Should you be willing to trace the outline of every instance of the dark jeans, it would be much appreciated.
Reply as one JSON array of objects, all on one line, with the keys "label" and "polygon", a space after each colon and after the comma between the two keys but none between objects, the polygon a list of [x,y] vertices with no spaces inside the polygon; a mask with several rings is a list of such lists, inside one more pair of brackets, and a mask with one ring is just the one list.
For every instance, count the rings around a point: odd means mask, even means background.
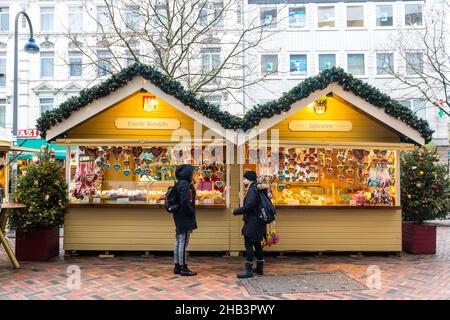
[{"label": "dark jeans", "polygon": [[245,242],[246,256],[246,261],[249,262],[253,262],[254,258],[255,254],[257,259],[258,260],[263,260],[263,249],[261,243],[261,241],[253,241],[248,237],[244,237]]}]

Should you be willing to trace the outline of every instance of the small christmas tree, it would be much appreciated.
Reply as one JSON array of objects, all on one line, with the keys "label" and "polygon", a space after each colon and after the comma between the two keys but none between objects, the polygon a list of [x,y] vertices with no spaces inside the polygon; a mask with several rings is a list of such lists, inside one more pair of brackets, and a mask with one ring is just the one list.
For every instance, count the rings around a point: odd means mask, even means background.
[{"label": "small christmas tree", "polygon": [[18,201],[26,205],[26,209],[20,211],[11,215],[10,220],[10,225],[12,229],[18,229],[24,231],[41,228],[48,228],[62,226],[67,203],[67,186],[64,177],[62,164],[55,160],[55,153],[47,147],[43,147],[37,157],[33,157],[33,162],[28,169],[25,175],[21,176],[18,180],[17,189],[15,196]]},{"label": "small christmas tree", "polygon": [[401,189],[402,211],[404,221],[412,221],[420,225],[427,220],[437,219],[445,217],[450,212],[450,181],[448,173],[448,166],[443,164],[438,164],[439,156],[435,146],[428,146],[416,147],[414,151],[408,152],[403,152],[401,158]]}]

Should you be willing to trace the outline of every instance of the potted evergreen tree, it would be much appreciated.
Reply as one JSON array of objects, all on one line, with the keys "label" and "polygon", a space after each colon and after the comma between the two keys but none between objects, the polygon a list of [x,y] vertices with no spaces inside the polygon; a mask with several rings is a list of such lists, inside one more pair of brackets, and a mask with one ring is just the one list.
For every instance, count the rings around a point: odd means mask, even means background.
[{"label": "potted evergreen tree", "polygon": [[435,146],[416,147],[413,152],[402,152],[401,163],[401,192],[403,223],[402,230],[402,246],[404,251],[415,254],[436,254],[436,226],[428,224],[424,224],[424,221],[443,218],[450,212],[450,181],[448,173],[448,166],[443,164],[438,164],[439,156]]},{"label": "potted evergreen tree", "polygon": [[63,165],[56,160],[54,152],[47,147],[43,147],[38,155],[33,158],[33,162],[28,169],[25,175],[21,176],[18,180],[15,197],[17,201],[24,204],[27,208],[16,212],[10,216],[10,227],[16,231],[16,256],[18,260],[27,261],[45,261],[59,254],[59,229],[63,224],[66,207],[68,201],[67,196],[67,186],[64,178]]}]

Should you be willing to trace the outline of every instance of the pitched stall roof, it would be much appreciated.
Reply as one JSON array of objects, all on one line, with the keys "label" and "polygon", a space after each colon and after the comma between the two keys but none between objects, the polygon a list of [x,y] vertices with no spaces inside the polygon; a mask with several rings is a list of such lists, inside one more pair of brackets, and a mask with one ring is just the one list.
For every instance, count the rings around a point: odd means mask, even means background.
[{"label": "pitched stall roof", "polygon": [[[390,119],[405,130],[397,130],[406,140],[421,144],[431,141],[433,130],[431,130],[427,121],[419,118],[409,109],[371,85],[347,73],[341,68],[334,67],[323,71],[316,76],[307,78],[277,99],[263,104],[258,104],[251,109],[241,118],[221,110],[218,106],[208,102],[202,97],[198,96],[193,92],[185,89],[179,82],[169,79],[154,67],[141,64],[134,64],[96,86],[82,90],[78,96],[70,98],[57,108],[45,112],[37,121],[37,129],[41,131],[42,136],[46,137],[47,132],[70,118],[72,114],[126,86],[136,77],[141,77],[160,90],[163,95],[167,97],[171,96],[177,100],[172,100],[198,113],[205,119],[210,119],[217,123],[222,129],[242,129],[246,131],[259,126],[268,129],[268,120],[285,113],[293,112],[297,102],[305,103],[308,99],[313,101],[317,93],[339,91],[342,98],[354,101],[357,108],[360,103],[370,105],[370,112],[381,120]],[[410,135],[415,131],[422,140]],[[144,83],[140,87],[145,88]]]}]

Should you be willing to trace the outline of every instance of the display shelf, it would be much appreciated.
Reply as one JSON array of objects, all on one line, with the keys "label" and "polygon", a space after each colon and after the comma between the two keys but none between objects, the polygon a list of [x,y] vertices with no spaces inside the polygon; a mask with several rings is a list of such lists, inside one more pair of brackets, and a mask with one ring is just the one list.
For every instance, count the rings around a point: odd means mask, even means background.
[{"label": "display shelf", "polygon": [[[68,206],[70,208],[79,208],[83,207],[90,208],[138,208],[159,209],[165,209],[164,204],[160,204],[138,203],[69,203]],[[220,205],[208,205],[200,204],[195,206],[198,209],[226,209],[226,204]]]},{"label": "display shelf", "polygon": [[274,206],[278,209],[301,209],[324,210],[399,210],[403,207],[399,206],[390,206],[384,205],[372,206],[366,205],[368,206],[351,206],[339,205],[335,206],[329,205],[320,206],[302,205],[276,205]]}]

